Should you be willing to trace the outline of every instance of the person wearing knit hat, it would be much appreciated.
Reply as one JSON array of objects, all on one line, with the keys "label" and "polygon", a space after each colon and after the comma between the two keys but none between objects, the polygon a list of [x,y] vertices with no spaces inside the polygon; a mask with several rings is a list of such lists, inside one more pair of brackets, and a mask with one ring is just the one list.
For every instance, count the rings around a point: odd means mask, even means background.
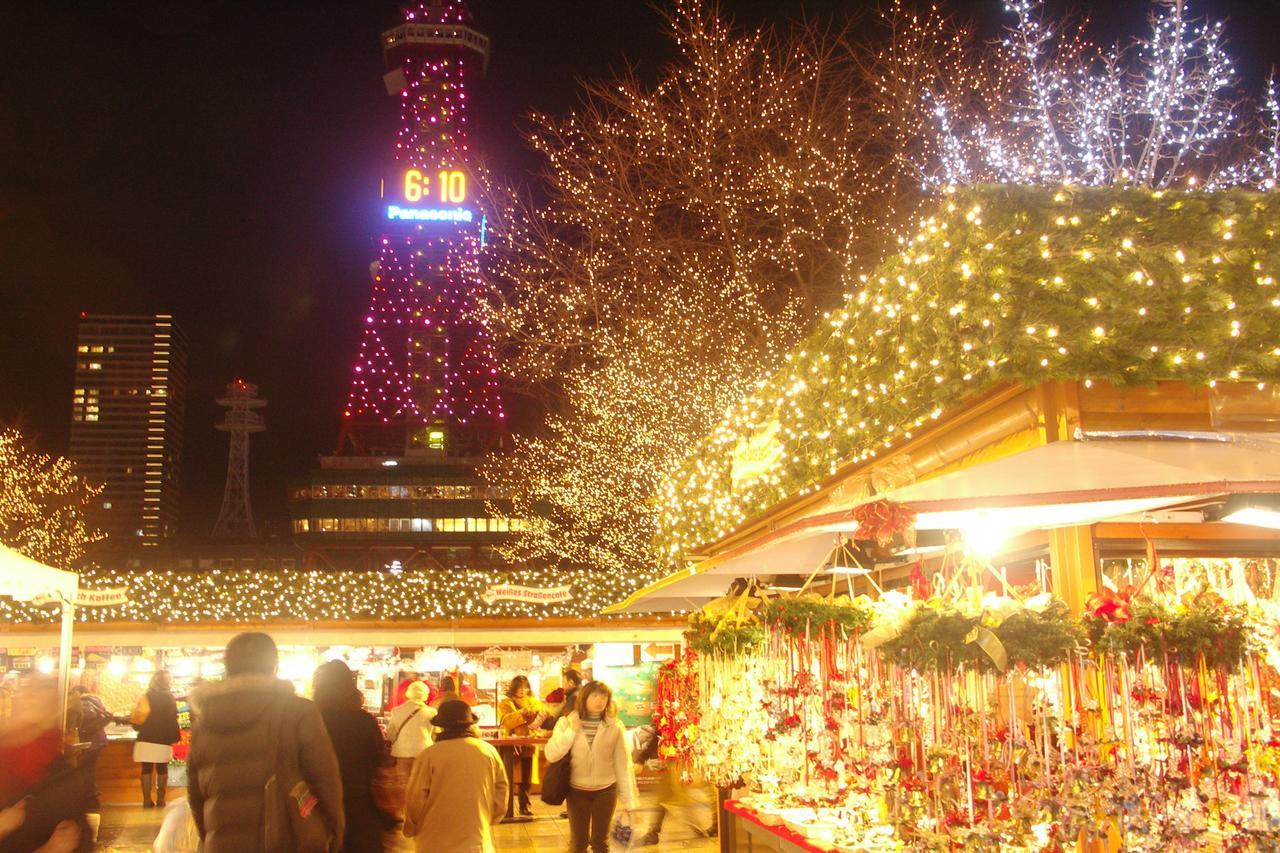
[{"label": "person wearing knit hat", "polygon": [[413,839],[417,853],[445,850],[461,853],[495,853],[491,826],[504,816],[507,804],[509,782],[501,759],[494,748],[479,738],[475,725],[478,719],[467,703],[459,699],[441,701],[433,722],[438,731],[434,743],[421,752],[414,761],[407,788],[403,835]]},{"label": "person wearing knit hat", "polygon": [[405,701],[392,710],[386,732],[387,739],[390,745],[390,754],[395,760],[398,775],[402,784],[406,783],[412,768],[413,759],[434,742],[433,722],[438,710],[430,705],[430,692],[427,684],[418,681],[410,684],[405,693]]}]

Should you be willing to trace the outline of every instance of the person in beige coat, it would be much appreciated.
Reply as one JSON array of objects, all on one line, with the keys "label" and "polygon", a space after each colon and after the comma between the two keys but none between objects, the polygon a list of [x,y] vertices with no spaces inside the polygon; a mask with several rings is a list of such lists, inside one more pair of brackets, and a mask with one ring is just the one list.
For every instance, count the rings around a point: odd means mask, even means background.
[{"label": "person in beige coat", "polygon": [[506,810],[509,784],[504,766],[496,750],[478,737],[474,725],[478,719],[464,701],[453,699],[440,703],[434,722],[439,731],[434,744],[425,749],[414,761],[407,788],[403,835],[414,840],[416,852],[447,851],[454,853],[495,853],[491,824],[501,820]]},{"label": "person in beige coat", "polygon": [[570,754],[570,788],[567,799],[570,828],[570,853],[586,853],[589,844],[593,853],[607,853],[609,829],[617,806],[628,812],[636,807],[638,796],[624,726],[618,718],[610,687],[600,681],[591,681],[581,687],[576,695],[576,709],[558,720],[544,751],[549,763]]}]

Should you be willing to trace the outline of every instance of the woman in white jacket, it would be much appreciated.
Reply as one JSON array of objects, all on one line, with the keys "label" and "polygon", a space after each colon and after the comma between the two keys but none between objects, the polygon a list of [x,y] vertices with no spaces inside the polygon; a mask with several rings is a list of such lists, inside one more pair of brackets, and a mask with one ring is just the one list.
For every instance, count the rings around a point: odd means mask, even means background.
[{"label": "woman in white jacket", "polygon": [[607,853],[608,835],[615,807],[630,811],[637,805],[637,792],[623,725],[618,719],[611,688],[599,681],[590,681],[578,690],[574,710],[558,720],[545,750],[547,760],[553,762],[568,754],[570,758],[570,789],[567,800],[570,826],[570,853],[586,853],[589,844],[592,853]]},{"label": "woman in white jacket", "polygon": [[434,720],[438,710],[427,704],[430,689],[422,681],[415,681],[408,686],[405,695],[406,701],[392,710],[386,732],[391,754],[395,761],[402,785],[407,782],[415,758],[433,743]]}]

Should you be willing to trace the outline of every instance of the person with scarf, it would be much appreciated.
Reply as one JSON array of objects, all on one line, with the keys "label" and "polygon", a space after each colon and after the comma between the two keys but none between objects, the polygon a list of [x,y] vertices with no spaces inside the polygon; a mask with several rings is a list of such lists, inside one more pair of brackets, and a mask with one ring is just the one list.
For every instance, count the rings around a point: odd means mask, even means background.
[{"label": "person with scarf", "polygon": [[558,720],[544,753],[550,763],[570,755],[570,787],[567,799],[570,828],[570,853],[586,853],[589,845],[593,853],[607,853],[609,832],[615,809],[620,805],[627,813],[634,809],[638,798],[630,754],[626,742],[626,729],[618,718],[611,688],[599,681],[590,681],[578,690],[575,710]]},{"label": "person with scarf", "polygon": [[[529,737],[539,728],[546,715],[545,705],[533,695],[528,678],[518,674],[511,681],[504,699],[499,704],[497,714],[502,733],[508,737]],[[521,778],[517,792],[520,816],[533,816],[529,794],[534,756],[536,751],[536,746],[504,747],[502,749],[514,749],[520,770]]]},{"label": "person with scarf", "polygon": [[441,702],[435,720],[438,731],[435,742],[415,758],[407,789],[403,835],[413,839],[416,852],[449,851],[453,853],[495,853],[492,825],[502,819],[506,809],[509,785],[503,763],[496,750],[479,738],[475,725],[477,718],[465,701],[454,699]]}]

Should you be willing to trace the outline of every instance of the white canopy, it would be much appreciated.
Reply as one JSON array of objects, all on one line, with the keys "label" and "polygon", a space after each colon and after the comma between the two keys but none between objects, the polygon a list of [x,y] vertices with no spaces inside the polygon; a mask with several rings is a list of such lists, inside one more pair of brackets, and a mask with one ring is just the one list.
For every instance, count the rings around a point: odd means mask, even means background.
[{"label": "white canopy", "polygon": [[[909,505],[917,512],[917,530],[956,529],[977,523],[1013,532],[1097,523],[1104,520],[1131,517],[1205,497],[1236,493],[1280,492],[1280,442],[1262,435],[1200,434],[1176,439],[1095,437],[1088,440],[1056,442],[921,481],[874,497]],[[806,574],[817,568],[834,547],[836,535],[852,533],[858,526],[850,506],[833,509],[829,507],[785,524],[764,535],[684,571],[675,573],[610,608],[608,612],[645,612],[692,609],[724,593],[730,578],[774,574]]]},{"label": "white canopy", "polygon": [[48,599],[59,603],[60,616],[58,674],[60,695],[66,696],[69,684],[71,649],[75,605],[79,579],[76,573],[52,568],[0,544],[0,595],[6,595],[20,601]]},{"label": "white canopy", "polygon": [[0,595],[7,595],[19,601],[30,601],[35,598],[45,596],[63,601],[74,602],[78,587],[78,574],[52,568],[0,544]]}]

